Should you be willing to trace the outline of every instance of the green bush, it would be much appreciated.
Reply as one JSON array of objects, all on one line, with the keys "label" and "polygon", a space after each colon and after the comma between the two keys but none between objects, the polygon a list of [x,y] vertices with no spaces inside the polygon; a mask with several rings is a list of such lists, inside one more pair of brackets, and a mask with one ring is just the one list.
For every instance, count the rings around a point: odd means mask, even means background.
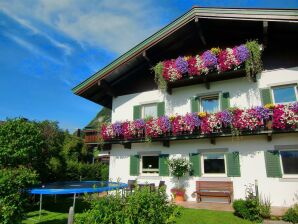
[{"label": "green bush", "polygon": [[265,198],[261,198],[260,201],[259,205],[260,207],[260,215],[263,217],[261,218],[269,219],[271,216],[271,202],[269,198],[263,197]]},{"label": "green bush", "polygon": [[295,204],[293,207],[289,208],[282,218],[285,221],[290,222],[294,224],[298,223],[298,204]]},{"label": "green bush", "polygon": [[24,167],[18,168],[6,168],[0,169],[0,223],[4,224],[19,223],[23,218],[28,201],[28,197],[26,189],[33,185],[37,183],[37,176],[36,172]]},{"label": "green bush", "polygon": [[106,164],[98,163],[93,163],[95,164],[89,163],[85,163],[69,160],[66,165],[66,179],[69,180],[108,180],[108,167]]},{"label": "green bush", "polygon": [[175,205],[169,204],[167,200],[167,196],[164,190],[157,191],[151,192],[149,188],[144,188],[140,189],[137,189],[131,194],[123,198],[119,192],[115,194],[104,197],[91,200],[91,209],[82,214],[78,215],[76,218],[76,223],[89,223],[96,224],[94,223],[109,224],[111,223],[116,224],[152,224],[175,223],[175,219],[180,215],[179,208]]},{"label": "green bush", "polygon": [[251,221],[255,221],[259,222],[262,221],[261,213],[260,208],[260,204],[257,198],[253,199],[249,199],[243,200],[244,199],[235,200],[233,203],[233,207],[235,211],[235,214],[240,217]]}]

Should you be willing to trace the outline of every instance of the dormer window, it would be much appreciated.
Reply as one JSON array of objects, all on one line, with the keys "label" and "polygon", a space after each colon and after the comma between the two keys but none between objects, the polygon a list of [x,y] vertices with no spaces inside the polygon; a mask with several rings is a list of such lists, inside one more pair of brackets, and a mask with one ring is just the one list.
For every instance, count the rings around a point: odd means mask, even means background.
[{"label": "dormer window", "polygon": [[200,111],[210,113],[215,113],[219,111],[219,96],[217,95],[211,95],[213,96],[208,96],[200,97]]},{"label": "dormer window", "polygon": [[142,105],[142,118],[144,119],[150,117],[156,118],[157,116],[157,103],[151,103],[153,104],[148,104]]},{"label": "dormer window", "polygon": [[288,85],[284,86],[280,86],[274,87],[272,89],[274,103],[278,104],[289,103],[297,101],[297,90],[296,85]]}]

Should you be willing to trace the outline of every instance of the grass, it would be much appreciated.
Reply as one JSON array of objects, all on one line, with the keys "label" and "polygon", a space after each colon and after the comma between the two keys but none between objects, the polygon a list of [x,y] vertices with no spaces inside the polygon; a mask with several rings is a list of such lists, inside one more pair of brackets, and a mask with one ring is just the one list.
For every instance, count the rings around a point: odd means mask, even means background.
[{"label": "grass", "polygon": [[185,224],[189,223],[196,224],[252,224],[252,222],[245,220],[235,216],[232,212],[220,211],[203,210],[197,209],[189,209],[183,208],[181,217],[177,220],[177,224]]},{"label": "grass", "polygon": [[[57,200],[55,204],[54,197],[49,196],[44,198],[43,208],[41,218],[39,221],[39,208],[37,204],[31,207],[27,214],[27,218],[21,223],[25,224],[37,224],[35,223],[44,224],[63,224],[67,223],[68,211],[70,206],[72,206],[72,197],[57,197]],[[181,217],[177,219],[177,224],[185,224],[189,223],[196,224],[243,224],[252,224],[252,222],[247,221],[237,217],[231,212],[217,211],[190,209],[183,208]],[[88,204],[81,199],[76,199],[76,206],[75,210],[76,214],[81,213],[86,209],[88,209]]]},{"label": "grass", "polygon": [[[67,223],[68,214],[69,208],[72,206],[73,202],[73,197],[57,196],[57,197],[56,203],[54,197],[50,196],[44,196],[43,201],[41,218],[39,220],[39,205],[36,204],[31,207],[28,212],[27,215],[26,219],[21,223],[26,224],[37,224],[35,223],[44,224],[63,224]],[[75,210],[76,214],[81,213],[86,209],[88,209],[88,204],[81,199],[76,199],[76,205]]]}]

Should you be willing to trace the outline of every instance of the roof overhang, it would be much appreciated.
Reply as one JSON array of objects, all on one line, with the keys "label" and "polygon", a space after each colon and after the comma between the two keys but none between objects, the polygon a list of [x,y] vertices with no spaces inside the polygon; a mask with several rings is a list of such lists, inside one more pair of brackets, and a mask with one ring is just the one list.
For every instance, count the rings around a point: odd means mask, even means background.
[{"label": "roof overhang", "polygon": [[92,75],[92,76],[73,88],[73,92],[78,95],[107,107],[111,107],[111,102],[113,97],[116,96],[113,92],[113,88],[108,84],[120,79],[127,73],[132,71],[136,72],[140,66],[144,66],[147,62],[146,53],[149,49],[158,44],[184,26],[192,21],[200,19],[216,20],[253,21],[298,23],[298,10],[294,9],[238,9],[216,8],[209,8],[193,7],[193,8],[180,17],[151,36],[127,52],[99,71]]}]

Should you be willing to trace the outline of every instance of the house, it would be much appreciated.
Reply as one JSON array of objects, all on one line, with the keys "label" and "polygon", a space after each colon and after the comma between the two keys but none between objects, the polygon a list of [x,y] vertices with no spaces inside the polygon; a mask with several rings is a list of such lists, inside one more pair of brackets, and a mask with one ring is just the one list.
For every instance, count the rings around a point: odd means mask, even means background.
[{"label": "house", "polygon": [[[74,88],[73,92],[78,95],[112,110],[112,123],[103,127],[101,134],[94,130],[89,143],[93,148],[101,144],[110,151],[110,178],[115,180],[119,177],[123,183],[130,179],[157,184],[161,180],[166,181],[168,194],[175,183],[168,170],[167,159],[182,156],[192,161],[192,174],[184,179],[186,190],[187,200],[194,201],[192,194],[196,189],[196,181],[233,181],[233,199],[245,197],[246,186],[257,183],[260,194],[269,198],[274,206],[290,206],[298,201],[298,144],[297,123],[298,43],[298,10],[290,9],[238,9],[194,7],[183,15],[127,52]],[[98,135],[104,138],[99,141]]]}]

